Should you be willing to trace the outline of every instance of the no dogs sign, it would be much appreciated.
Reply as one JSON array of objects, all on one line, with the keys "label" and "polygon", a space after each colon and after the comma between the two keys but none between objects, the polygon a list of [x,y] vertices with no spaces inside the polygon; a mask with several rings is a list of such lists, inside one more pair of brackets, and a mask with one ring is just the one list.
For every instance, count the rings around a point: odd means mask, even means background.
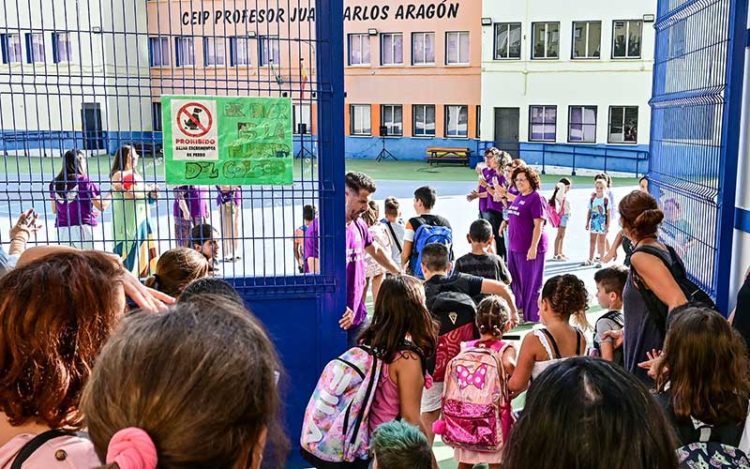
[{"label": "no dogs sign", "polygon": [[161,96],[166,182],[170,184],[214,185],[239,185],[270,184],[289,185],[293,183],[292,106],[290,98],[166,96]]}]

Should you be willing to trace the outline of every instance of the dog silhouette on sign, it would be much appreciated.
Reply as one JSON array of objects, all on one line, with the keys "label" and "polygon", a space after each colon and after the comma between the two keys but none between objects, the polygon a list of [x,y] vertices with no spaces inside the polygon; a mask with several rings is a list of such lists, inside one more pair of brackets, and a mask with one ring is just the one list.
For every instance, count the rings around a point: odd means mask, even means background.
[{"label": "dog silhouette on sign", "polygon": [[203,111],[199,108],[195,107],[192,114],[191,118],[184,120],[184,124],[186,129],[195,131],[199,129],[198,123],[201,123],[200,115]]}]

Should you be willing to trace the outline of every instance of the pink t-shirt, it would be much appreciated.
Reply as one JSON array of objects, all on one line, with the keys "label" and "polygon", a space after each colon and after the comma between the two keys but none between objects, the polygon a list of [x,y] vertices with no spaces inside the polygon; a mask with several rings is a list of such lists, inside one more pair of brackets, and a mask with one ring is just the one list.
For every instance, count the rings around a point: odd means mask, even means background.
[{"label": "pink t-shirt", "polygon": [[400,415],[400,400],[397,386],[389,376],[389,364],[384,363],[382,369],[371,407],[369,418],[369,429],[371,434],[380,425],[394,420]]},{"label": "pink t-shirt", "polygon": [[[62,436],[48,441],[35,451],[23,464],[23,468],[34,469],[38,468],[51,469],[86,469],[97,468],[102,465],[90,440],[75,436]],[[36,435],[32,434],[22,434],[13,438],[0,448],[0,469],[9,469],[13,463],[18,452]],[[58,459],[63,453],[58,452],[63,451],[65,458]]]}]

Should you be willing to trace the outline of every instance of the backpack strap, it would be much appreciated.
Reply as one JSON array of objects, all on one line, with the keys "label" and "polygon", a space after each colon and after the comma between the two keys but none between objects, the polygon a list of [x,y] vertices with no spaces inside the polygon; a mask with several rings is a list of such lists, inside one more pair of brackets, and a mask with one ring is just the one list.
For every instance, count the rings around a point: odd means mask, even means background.
[{"label": "backpack strap", "polygon": [[561,358],[561,354],[559,350],[558,346],[554,338],[550,332],[545,328],[540,329],[540,330],[544,335],[548,341],[548,342],[552,347],[554,351],[554,355],[551,359],[557,359]]},{"label": "backpack strap", "polygon": [[393,240],[400,254],[401,253],[403,252],[402,247],[396,235],[395,231],[392,226],[391,222],[387,221],[385,223],[389,230],[391,234]]},{"label": "backpack strap", "polygon": [[28,460],[41,446],[53,439],[64,436],[69,436],[73,435],[72,433],[57,429],[52,429],[39,434],[34,437],[30,440],[21,448],[9,469],[21,469],[24,462]]},{"label": "backpack strap", "polygon": [[577,327],[575,328],[576,334],[576,356],[580,356],[582,352],[581,349],[582,332]]},{"label": "backpack strap", "polygon": [[[647,307],[647,311],[651,316],[663,336],[666,331],[666,317],[662,317],[658,312],[653,310],[651,306],[654,300],[660,301],[650,289],[647,285],[644,284],[642,278],[631,261],[631,268],[637,279],[636,286],[642,297]],[[676,266],[681,269],[682,276],[684,273],[684,267],[675,252],[671,246],[666,246],[671,260],[667,260],[664,255],[664,251],[653,246],[638,246],[633,251],[631,256],[638,252],[642,252],[653,256],[659,259],[668,270],[678,288],[682,289],[674,275],[673,268]],[[651,296],[655,297],[652,300]]]}]

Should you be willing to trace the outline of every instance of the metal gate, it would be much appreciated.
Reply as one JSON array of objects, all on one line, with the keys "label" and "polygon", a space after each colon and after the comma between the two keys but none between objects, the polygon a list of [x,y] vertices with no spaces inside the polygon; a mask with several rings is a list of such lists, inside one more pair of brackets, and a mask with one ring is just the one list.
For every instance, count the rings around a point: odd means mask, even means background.
[{"label": "metal gate", "polygon": [[[213,226],[227,250],[236,245],[236,253],[219,267],[222,275],[234,282],[255,314],[265,322],[286,366],[285,413],[289,437],[296,439],[306,403],[324,362],[346,345],[336,322],[344,308],[344,248],[340,241],[344,226],[343,200],[344,152],[343,4],[336,0],[117,0],[7,0],[0,5],[0,241],[5,242],[9,227],[22,210],[33,206],[47,225],[37,236],[36,243],[54,243],[76,238],[70,227],[56,227],[51,201],[57,197],[49,184],[62,168],[64,154],[70,150],[81,151],[88,161],[87,176],[105,196],[112,188],[110,173],[114,153],[126,144],[142,156],[136,165],[144,183],[158,185],[147,207],[151,243],[159,253],[176,246],[180,209],[174,205],[176,191],[165,185],[162,152],[161,95],[194,95],[289,97],[294,102],[294,186],[243,186],[237,221],[229,233],[223,229],[216,188],[209,188],[206,221]],[[293,254],[298,228],[303,225],[303,205],[315,205],[320,217],[321,275],[301,274]],[[106,208],[91,231],[93,247],[111,251],[119,217]],[[153,273],[151,264],[137,257],[142,272]],[[293,456],[289,467],[300,465]]]},{"label": "metal gate", "polygon": [[738,146],[747,7],[747,2],[742,0],[659,0],[656,24],[656,43],[652,106],[651,154],[649,175],[651,193],[656,196],[666,215],[662,233],[666,240],[678,248],[692,277],[715,297],[720,310],[727,312],[735,198]]}]

